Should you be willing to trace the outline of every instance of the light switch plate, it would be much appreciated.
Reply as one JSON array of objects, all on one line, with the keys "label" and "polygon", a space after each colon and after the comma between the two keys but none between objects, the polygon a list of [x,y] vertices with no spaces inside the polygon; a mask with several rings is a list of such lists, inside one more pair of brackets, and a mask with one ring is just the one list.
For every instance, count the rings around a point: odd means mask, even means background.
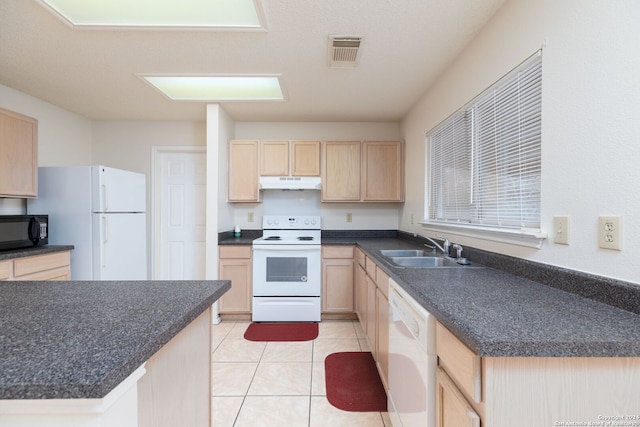
[{"label": "light switch plate", "polygon": [[598,235],[599,247],[605,249],[622,250],[622,217],[620,216],[606,215],[608,216],[600,216],[598,224]]},{"label": "light switch plate", "polygon": [[569,216],[554,216],[553,219],[554,239],[554,243],[568,245],[569,243]]}]

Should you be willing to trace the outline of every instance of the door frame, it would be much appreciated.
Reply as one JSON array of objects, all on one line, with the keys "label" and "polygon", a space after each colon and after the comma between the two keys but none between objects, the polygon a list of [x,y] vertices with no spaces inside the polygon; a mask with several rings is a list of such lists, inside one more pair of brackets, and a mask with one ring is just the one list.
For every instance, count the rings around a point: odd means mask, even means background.
[{"label": "door frame", "polygon": [[160,258],[160,247],[156,243],[160,241],[160,210],[161,188],[158,181],[162,176],[162,166],[161,155],[169,153],[202,153],[206,155],[207,150],[205,146],[152,146],[152,153],[151,182],[151,203],[152,211],[150,228],[151,244],[152,250],[150,255],[151,273],[151,280],[157,279],[159,268],[157,262]]}]

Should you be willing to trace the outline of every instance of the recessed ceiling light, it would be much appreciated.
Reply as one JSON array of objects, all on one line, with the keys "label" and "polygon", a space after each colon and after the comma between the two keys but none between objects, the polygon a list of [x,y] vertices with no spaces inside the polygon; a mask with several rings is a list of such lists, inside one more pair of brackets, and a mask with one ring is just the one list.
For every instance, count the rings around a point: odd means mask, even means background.
[{"label": "recessed ceiling light", "polygon": [[36,0],[73,27],[139,27],[172,28],[212,28],[235,29],[265,29],[261,0],[148,0]]},{"label": "recessed ceiling light", "polygon": [[278,76],[177,76],[155,75],[140,75],[144,80],[155,87],[172,100],[187,101],[280,101],[284,99]]}]

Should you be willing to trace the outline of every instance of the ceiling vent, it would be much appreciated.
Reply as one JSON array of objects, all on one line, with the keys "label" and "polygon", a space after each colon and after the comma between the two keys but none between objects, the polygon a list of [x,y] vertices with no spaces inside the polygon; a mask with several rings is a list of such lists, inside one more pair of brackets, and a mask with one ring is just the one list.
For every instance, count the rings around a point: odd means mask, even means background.
[{"label": "ceiling vent", "polygon": [[329,36],[328,55],[328,62],[330,67],[337,68],[353,68],[357,65],[358,53],[362,39],[360,36],[337,36]]}]

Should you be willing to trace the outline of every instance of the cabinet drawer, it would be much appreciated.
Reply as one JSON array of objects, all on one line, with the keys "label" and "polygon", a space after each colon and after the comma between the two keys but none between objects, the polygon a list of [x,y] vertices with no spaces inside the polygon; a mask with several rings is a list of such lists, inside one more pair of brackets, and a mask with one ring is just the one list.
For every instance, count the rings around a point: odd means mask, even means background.
[{"label": "cabinet drawer", "polygon": [[10,276],[10,265],[11,261],[2,261],[4,262],[0,262],[0,280],[7,280]]},{"label": "cabinet drawer", "polygon": [[446,328],[438,322],[436,325],[436,347],[439,360],[439,364],[457,384],[462,391],[470,398],[479,404],[482,400],[481,391],[481,358],[455,336]]},{"label": "cabinet drawer", "polygon": [[228,246],[219,246],[219,258],[244,259],[251,259],[251,251],[252,247],[248,245],[230,245]]},{"label": "cabinet drawer", "polygon": [[18,278],[22,276],[68,266],[70,265],[70,252],[61,252],[57,253],[26,257],[14,260],[14,276]]},{"label": "cabinet drawer", "polygon": [[353,250],[353,246],[343,246],[322,246],[322,259],[353,259],[354,255]]}]

